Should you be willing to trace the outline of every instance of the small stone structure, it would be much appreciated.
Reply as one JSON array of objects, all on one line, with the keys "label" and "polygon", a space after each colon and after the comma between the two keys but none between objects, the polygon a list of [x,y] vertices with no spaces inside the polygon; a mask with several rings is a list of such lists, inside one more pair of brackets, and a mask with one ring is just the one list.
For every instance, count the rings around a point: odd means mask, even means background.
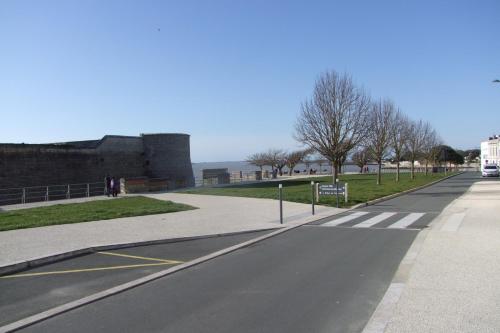
[{"label": "small stone structure", "polygon": [[213,184],[211,185],[220,184],[229,184],[231,176],[227,168],[220,168],[218,169],[203,169],[202,172],[203,183],[206,184]]},{"label": "small stone structure", "polygon": [[157,188],[166,189],[171,189],[194,186],[194,179],[190,156],[189,134],[177,134],[163,133],[161,134],[143,134],[139,136],[125,136],[107,135],[99,140],[82,141],[47,144],[0,144],[0,189],[66,184],[76,184],[98,182],[104,182],[105,175],[128,179],[161,179],[161,181],[151,180],[144,181],[143,187],[149,190]]}]

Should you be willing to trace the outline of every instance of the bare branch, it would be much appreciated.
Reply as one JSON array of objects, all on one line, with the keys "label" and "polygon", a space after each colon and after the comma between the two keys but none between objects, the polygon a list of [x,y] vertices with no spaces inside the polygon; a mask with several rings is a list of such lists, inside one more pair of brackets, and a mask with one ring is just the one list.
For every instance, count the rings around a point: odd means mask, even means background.
[{"label": "bare branch", "polygon": [[309,153],[309,150],[297,150],[286,154],[286,165],[289,169],[289,175],[293,175],[293,170],[297,164],[301,163],[304,159]]},{"label": "bare branch", "polygon": [[346,74],[340,75],[334,71],[324,73],[317,79],[312,98],[301,105],[301,112],[297,120],[295,128],[295,138],[329,160],[335,166],[334,179],[336,179],[339,161],[345,160],[348,153],[364,139],[367,130],[368,112],[370,108],[370,98],[362,89],[355,86],[350,76]]},{"label": "bare branch", "polygon": [[391,139],[391,121],[393,120],[394,114],[396,109],[393,102],[386,99],[386,100],[377,102],[372,104],[369,120],[369,130],[367,134],[367,146],[371,153],[371,154],[378,164],[378,171],[377,184],[381,184],[381,165],[383,160],[387,155],[390,147]]},{"label": "bare branch", "polygon": [[390,134],[391,140],[391,148],[394,155],[394,159],[396,163],[396,181],[399,182],[400,166],[400,162],[402,157],[405,153],[406,146],[409,134],[410,121],[406,115],[398,108],[396,112],[394,112],[391,122]]}]

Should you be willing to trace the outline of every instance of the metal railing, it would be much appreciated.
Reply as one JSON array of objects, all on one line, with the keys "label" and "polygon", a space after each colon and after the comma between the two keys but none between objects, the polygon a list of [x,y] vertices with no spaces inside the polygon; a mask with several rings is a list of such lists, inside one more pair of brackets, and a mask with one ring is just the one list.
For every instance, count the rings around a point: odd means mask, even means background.
[{"label": "metal railing", "polygon": [[[229,181],[229,184],[248,182],[259,181],[257,180],[255,171],[251,172],[234,171],[230,172]],[[224,184],[228,184],[228,183],[220,183],[220,179],[218,177],[200,178],[195,177],[195,187],[211,186]],[[265,173],[265,171],[262,175],[262,180],[267,180],[271,179],[271,172]]]},{"label": "metal railing", "polygon": [[106,190],[104,182],[97,182],[93,183],[70,184],[60,185],[34,186],[29,187],[15,188],[0,189],[0,205],[23,204],[32,202],[49,201],[65,199],[77,198],[104,195]]},{"label": "metal railing", "polygon": [[[255,176],[255,172],[237,172],[230,172],[229,184],[258,181]],[[223,185],[218,177],[214,177],[210,178],[195,178],[195,187],[207,187],[219,185]],[[468,167],[461,166],[457,167],[447,168],[447,171],[476,171],[477,167]],[[444,166],[433,167],[429,165],[427,169],[428,173],[439,172],[444,172]],[[382,167],[381,172],[387,174],[396,173],[396,167]],[[425,173],[425,166],[417,166],[413,169],[415,173]],[[400,174],[411,173],[411,167],[400,167]],[[271,177],[271,172],[262,174],[262,181],[268,181]],[[370,168],[368,172],[362,172],[365,174],[376,174],[377,172],[376,168]],[[315,176],[326,176],[331,175],[330,171],[325,173],[316,173]],[[308,173],[301,173],[299,174],[293,173],[294,176],[301,176]],[[352,171],[347,174],[362,174],[359,172],[352,172]],[[283,176],[288,176],[288,173],[284,173]]]}]

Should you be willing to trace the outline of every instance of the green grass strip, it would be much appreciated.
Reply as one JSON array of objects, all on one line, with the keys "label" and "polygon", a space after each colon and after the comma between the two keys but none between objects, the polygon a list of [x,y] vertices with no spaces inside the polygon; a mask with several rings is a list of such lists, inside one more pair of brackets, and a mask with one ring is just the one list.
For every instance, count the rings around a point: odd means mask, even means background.
[{"label": "green grass strip", "polygon": [[[395,183],[395,174],[391,174],[387,173],[382,175],[382,185],[376,185],[376,175],[372,174],[355,174],[341,175],[339,178],[341,182],[347,182],[349,191],[348,204],[345,203],[342,196],[340,198],[340,207],[347,207],[421,186],[445,177],[444,173],[430,173],[426,175],[422,173],[415,173],[415,180],[411,180],[409,173],[400,174],[400,181]],[[261,182],[263,183],[245,184],[241,184],[222,187],[202,188],[191,189],[182,191],[182,193],[215,195],[261,198],[278,199],[278,182]],[[319,182],[325,184],[332,183],[332,176],[321,176],[323,177],[307,178],[292,180],[283,180],[283,199],[287,201],[303,203],[311,203],[311,181]],[[336,200],[335,196],[322,196],[319,204],[329,206],[336,206]]]},{"label": "green grass strip", "polygon": [[83,222],[111,219],[125,217],[140,216],[175,212],[195,209],[195,207],[183,204],[149,198],[147,197],[138,196],[136,197],[129,197],[106,200],[99,200],[82,203],[60,204],[49,206],[0,212],[0,231],[64,224]]}]

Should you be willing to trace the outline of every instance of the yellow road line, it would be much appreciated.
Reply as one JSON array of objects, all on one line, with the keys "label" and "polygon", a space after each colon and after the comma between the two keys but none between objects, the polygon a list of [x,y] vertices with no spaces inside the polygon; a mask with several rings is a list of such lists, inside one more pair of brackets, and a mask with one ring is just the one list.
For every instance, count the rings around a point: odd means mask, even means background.
[{"label": "yellow road line", "polygon": [[45,272],[33,273],[16,274],[14,275],[0,276],[0,279],[16,278],[21,277],[27,277],[38,276],[49,275],[64,274],[73,273],[88,272],[97,271],[110,270],[125,269],[143,267],[154,266],[169,265],[173,263],[162,262],[164,263],[139,264],[133,265],[114,266],[104,267],[93,268],[81,269],[70,270],[58,271]]},{"label": "yellow road line", "polygon": [[151,261],[163,262],[164,263],[177,264],[184,263],[181,261],[169,260],[163,259],[153,258],[138,256],[109,252],[102,251],[98,252],[95,252],[99,254],[117,256],[129,258],[139,259]]}]

